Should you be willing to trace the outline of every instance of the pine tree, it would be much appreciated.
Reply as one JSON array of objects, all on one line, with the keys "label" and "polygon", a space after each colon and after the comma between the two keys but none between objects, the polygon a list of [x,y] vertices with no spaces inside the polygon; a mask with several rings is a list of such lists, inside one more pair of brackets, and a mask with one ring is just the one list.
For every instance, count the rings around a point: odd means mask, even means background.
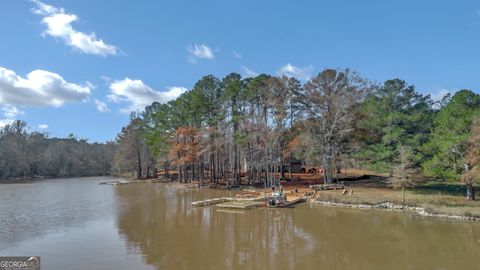
[{"label": "pine tree", "polygon": [[423,154],[420,147],[427,142],[431,131],[433,111],[431,107],[432,102],[429,96],[424,96],[416,92],[414,86],[409,85],[403,80],[395,79],[386,81],[383,85],[368,95],[366,99],[360,106],[359,111],[361,118],[357,125],[357,129],[355,133],[361,147],[356,155],[363,164],[372,169],[377,171],[390,172],[395,165],[395,160],[397,152],[397,148],[400,144],[410,147],[416,153],[415,160],[419,160],[423,158]]},{"label": "pine tree", "polygon": [[446,105],[439,110],[434,119],[434,129],[430,137],[430,141],[422,147],[426,155],[425,161],[422,165],[424,176],[457,181],[460,177],[464,170],[465,159],[466,143],[469,137],[473,119],[480,114],[480,95],[468,90],[461,90],[456,93]]}]

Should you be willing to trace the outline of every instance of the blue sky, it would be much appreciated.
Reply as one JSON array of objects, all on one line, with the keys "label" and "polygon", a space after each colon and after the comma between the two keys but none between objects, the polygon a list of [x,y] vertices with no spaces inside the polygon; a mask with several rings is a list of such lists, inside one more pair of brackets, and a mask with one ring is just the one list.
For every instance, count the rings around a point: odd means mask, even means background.
[{"label": "blue sky", "polygon": [[221,77],[230,72],[237,72],[245,76],[261,73],[294,75],[305,79],[325,68],[351,68],[373,81],[381,82],[387,79],[400,78],[415,86],[421,93],[430,93],[435,97],[461,89],[480,90],[480,2],[436,0],[424,1],[294,1],[290,0],[250,1],[117,1],[111,0],[53,1],[1,0],[0,5],[0,120],[0,125],[15,119],[26,120],[32,130],[48,132],[52,136],[66,136],[71,133],[91,141],[112,140],[128,119],[128,111],[140,108],[154,100],[167,101],[189,88],[202,76],[212,74]]}]

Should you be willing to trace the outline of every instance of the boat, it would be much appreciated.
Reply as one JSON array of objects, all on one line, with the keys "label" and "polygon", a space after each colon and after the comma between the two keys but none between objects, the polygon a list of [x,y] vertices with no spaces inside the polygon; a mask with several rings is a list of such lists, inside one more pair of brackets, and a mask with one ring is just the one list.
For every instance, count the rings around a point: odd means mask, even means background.
[{"label": "boat", "polygon": [[276,192],[272,192],[272,196],[268,197],[266,204],[267,208],[281,208],[293,206],[293,205],[304,201],[304,198],[297,198],[293,200],[289,201],[287,201],[287,197],[283,194]]}]

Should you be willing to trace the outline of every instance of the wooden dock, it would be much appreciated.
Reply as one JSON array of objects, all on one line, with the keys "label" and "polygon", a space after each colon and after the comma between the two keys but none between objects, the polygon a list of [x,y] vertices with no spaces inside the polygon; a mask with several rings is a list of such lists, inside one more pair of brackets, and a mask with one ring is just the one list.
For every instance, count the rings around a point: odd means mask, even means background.
[{"label": "wooden dock", "polygon": [[[191,206],[198,207],[216,205],[217,208],[225,209],[240,210],[245,210],[257,208],[266,206],[266,198],[263,196],[257,196],[259,197],[249,198],[227,197],[214,198],[200,201],[191,202]],[[294,205],[298,203],[305,202],[307,198],[303,197],[296,197],[288,201],[283,205],[277,207],[289,207]]]},{"label": "wooden dock", "polygon": [[224,203],[219,204],[215,207],[221,208],[234,209],[242,210],[246,210],[261,207],[265,205],[265,203],[264,202],[256,201],[248,201],[244,200],[242,201],[232,201]]},{"label": "wooden dock", "polygon": [[131,181],[113,181],[111,182],[102,182],[98,184],[101,185],[117,185],[132,184],[136,182]]},{"label": "wooden dock", "polygon": [[126,180],[114,181],[104,182],[100,182],[99,185],[120,185],[133,184],[152,183],[161,183],[166,182],[165,180],[157,179],[146,179],[144,180]]},{"label": "wooden dock", "polygon": [[[265,197],[259,196],[260,197],[252,198],[243,198],[225,197],[209,199],[200,201],[192,202],[191,203],[192,206],[206,206],[218,204],[224,204],[223,207],[225,207],[226,203],[235,203],[232,205],[236,205],[231,208],[237,208],[236,206],[242,204],[248,205],[250,203],[256,203],[260,202],[264,203],[265,199]],[[246,208],[239,208],[242,209],[248,209]]]},{"label": "wooden dock", "polygon": [[215,198],[199,201],[191,202],[191,205],[194,206],[198,207],[201,206],[206,206],[218,204],[227,202],[232,201],[235,199],[233,198],[226,197],[222,197],[220,198]]}]

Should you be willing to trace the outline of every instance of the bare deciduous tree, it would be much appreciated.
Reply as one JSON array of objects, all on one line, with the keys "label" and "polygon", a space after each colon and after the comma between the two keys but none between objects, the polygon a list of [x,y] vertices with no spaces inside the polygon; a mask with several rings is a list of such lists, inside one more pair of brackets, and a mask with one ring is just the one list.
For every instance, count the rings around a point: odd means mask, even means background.
[{"label": "bare deciduous tree", "polygon": [[356,116],[354,108],[363,100],[364,95],[368,89],[368,83],[356,74],[348,70],[339,71],[328,69],[320,73],[305,84],[306,98],[304,102],[308,119],[305,123],[305,128],[307,132],[310,146],[309,150],[311,158],[318,160],[323,165],[325,183],[329,183],[333,181],[333,174],[336,168],[335,163],[342,154],[346,152],[347,145],[344,143],[353,130],[353,126]]},{"label": "bare deciduous tree", "polygon": [[413,163],[412,158],[413,154],[411,149],[403,145],[399,145],[397,148],[397,155],[398,153],[397,163],[392,172],[391,176],[388,180],[390,186],[394,188],[401,188],[402,192],[403,204],[404,206],[406,204],[405,193],[406,188],[416,187],[415,180],[418,176],[418,167]]},{"label": "bare deciduous tree", "polygon": [[461,177],[461,181],[466,185],[467,191],[467,199],[474,200],[476,199],[475,192],[474,184],[479,181],[480,177],[480,119],[473,120],[471,135],[467,143],[467,147],[465,161],[465,170]]}]

